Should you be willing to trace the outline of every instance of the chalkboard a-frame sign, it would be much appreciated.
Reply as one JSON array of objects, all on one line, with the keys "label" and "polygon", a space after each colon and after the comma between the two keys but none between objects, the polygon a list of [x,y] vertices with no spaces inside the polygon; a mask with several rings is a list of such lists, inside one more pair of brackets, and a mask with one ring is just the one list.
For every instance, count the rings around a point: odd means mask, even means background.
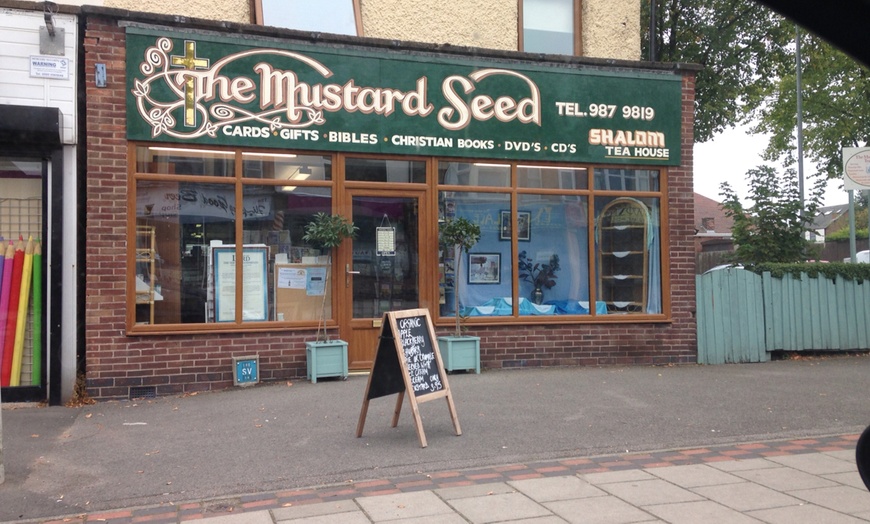
[{"label": "chalkboard a-frame sign", "polygon": [[428,309],[412,309],[385,313],[374,362],[369,378],[357,428],[357,437],[361,437],[370,400],[393,394],[398,394],[391,426],[396,428],[406,391],[414,392],[408,398],[421,447],[428,447],[418,407],[419,403],[442,398],[446,398],[456,435],[461,435],[461,430],[440,354]]}]

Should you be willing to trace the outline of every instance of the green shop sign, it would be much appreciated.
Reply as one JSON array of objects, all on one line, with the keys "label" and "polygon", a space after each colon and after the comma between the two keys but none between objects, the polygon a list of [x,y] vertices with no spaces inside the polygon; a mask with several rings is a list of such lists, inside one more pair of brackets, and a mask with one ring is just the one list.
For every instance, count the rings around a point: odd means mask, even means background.
[{"label": "green shop sign", "polygon": [[487,61],[417,54],[315,46],[127,28],[128,138],[134,140],[301,150],[626,164],[680,165],[681,77],[672,73],[646,73],[548,66],[523,62]]}]

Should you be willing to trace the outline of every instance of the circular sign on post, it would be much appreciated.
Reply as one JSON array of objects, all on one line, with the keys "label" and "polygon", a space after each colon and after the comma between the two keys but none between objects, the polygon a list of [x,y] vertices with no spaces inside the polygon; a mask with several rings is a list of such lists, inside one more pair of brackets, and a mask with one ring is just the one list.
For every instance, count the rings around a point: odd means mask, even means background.
[{"label": "circular sign on post", "polygon": [[865,190],[870,189],[870,148],[843,148],[844,182],[844,188],[847,190]]}]

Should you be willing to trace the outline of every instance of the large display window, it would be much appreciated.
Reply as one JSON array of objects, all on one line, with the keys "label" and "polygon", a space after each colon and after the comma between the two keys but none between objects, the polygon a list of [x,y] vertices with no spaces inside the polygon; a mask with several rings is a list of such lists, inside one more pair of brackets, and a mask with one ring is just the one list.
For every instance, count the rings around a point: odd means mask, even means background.
[{"label": "large display window", "polygon": [[[659,194],[659,170],[652,170],[485,164],[446,161],[439,164],[439,220],[462,216],[481,227],[481,240],[459,261],[452,260],[452,250],[441,245],[439,265],[440,312],[442,316],[454,316],[453,295],[459,293],[460,315],[464,317],[546,317],[568,315],[596,316],[626,314],[662,314],[662,271],[660,227],[660,198],[643,196],[650,193]],[[468,277],[459,281],[453,278],[457,263]],[[590,173],[594,190],[589,190]],[[516,183],[509,183],[514,172]]]},{"label": "large display window", "polygon": [[[342,207],[332,201],[349,186],[367,188],[371,195],[355,197],[353,217],[367,234],[353,246],[352,266],[341,281],[347,287],[353,275],[354,307],[370,307],[372,319],[397,303],[437,303],[438,318],[462,317],[522,321],[570,316],[579,319],[663,314],[661,175],[660,170],[586,166],[532,165],[514,162],[384,158],[361,155],[324,155],[135,145],[131,234],[128,299],[131,332],[186,331],[193,329],[262,329],[275,321],[287,327],[312,327],[324,305],[325,320],[335,319],[332,286],[327,276],[339,262],[304,241],[305,227],[316,212],[332,213]],[[425,230],[438,227],[426,215],[417,217],[413,197],[395,220],[385,218],[387,201],[372,189],[416,186],[422,198],[437,202],[437,224],[461,216],[481,226],[481,239],[461,260],[453,260],[453,249],[438,245],[436,263],[426,264],[432,274],[419,273],[423,287],[417,288],[417,273],[404,266],[427,255],[433,245],[419,242],[407,225],[419,219]],[[384,263],[363,265],[369,253],[381,252],[364,242],[381,231],[392,231],[398,241],[413,239],[413,249],[405,255],[390,257],[389,276]],[[406,301],[396,289],[411,293]],[[453,311],[456,293],[461,309]]]},{"label": "large display window", "polygon": [[[316,212],[332,213],[332,156],[303,155],[140,146],[135,147],[135,245],[132,263],[134,291],[131,307],[133,327],[159,324],[165,328],[217,323],[230,326],[260,321],[310,321],[328,288],[320,285],[327,266],[326,255],[303,240],[305,226]],[[309,301],[308,306],[299,307],[298,301]]]}]

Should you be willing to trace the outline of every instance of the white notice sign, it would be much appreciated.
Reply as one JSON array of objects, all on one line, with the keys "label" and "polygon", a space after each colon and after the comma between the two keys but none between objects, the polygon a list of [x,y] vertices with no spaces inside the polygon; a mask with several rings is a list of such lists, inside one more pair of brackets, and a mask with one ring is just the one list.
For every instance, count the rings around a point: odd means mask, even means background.
[{"label": "white notice sign", "polygon": [[30,56],[30,76],[38,78],[64,79],[69,79],[70,59],[65,57],[39,56]]}]

